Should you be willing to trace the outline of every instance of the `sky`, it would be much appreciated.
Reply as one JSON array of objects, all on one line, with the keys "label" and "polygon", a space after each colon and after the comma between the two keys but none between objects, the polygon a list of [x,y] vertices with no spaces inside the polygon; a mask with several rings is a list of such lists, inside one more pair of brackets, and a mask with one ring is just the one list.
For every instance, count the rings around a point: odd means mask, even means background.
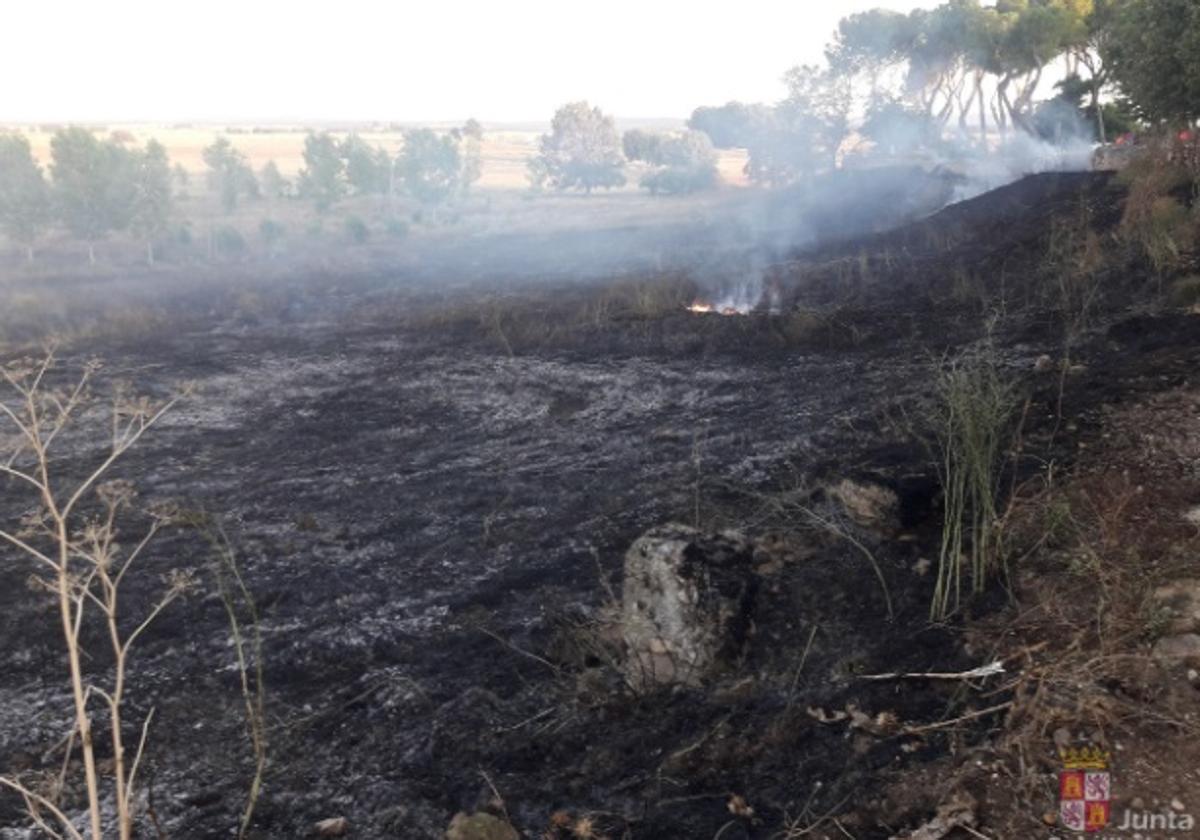
[{"label": "sky", "polygon": [[486,121],[545,121],[563,102],[584,99],[619,117],[686,117],[695,107],[733,100],[773,102],[783,96],[782,73],[797,63],[818,62],[840,16],[877,6],[903,10],[934,5],[936,0],[556,0],[336,0],[204,0],[6,0],[5,35],[0,52],[0,78],[7,80],[0,101],[0,121],[312,121],[316,120],[459,121],[471,116]]}]

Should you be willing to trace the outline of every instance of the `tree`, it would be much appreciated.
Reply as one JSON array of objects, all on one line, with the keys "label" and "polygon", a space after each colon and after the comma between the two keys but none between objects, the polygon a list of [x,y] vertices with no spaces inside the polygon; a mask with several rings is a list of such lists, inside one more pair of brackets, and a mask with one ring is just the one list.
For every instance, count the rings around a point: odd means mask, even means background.
[{"label": "tree", "polygon": [[460,130],[463,136],[479,141],[483,140],[484,130],[482,124],[474,118],[469,118]]},{"label": "tree", "polygon": [[121,145],[111,141],[101,142],[88,130],[77,126],[57,131],[51,141],[53,195],[61,218],[71,234],[87,243],[90,263],[95,264],[95,243],[112,231],[124,229],[129,222],[133,205],[133,182],[130,171],[132,161],[130,152]]},{"label": "tree", "polygon": [[1200,118],[1200,7],[1192,0],[1128,0],[1114,8],[1111,33],[1105,44],[1105,59],[1110,66],[1112,77],[1133,102],[1140,116],[1150,121],[1189,124]]},{"label": "tree", "polygon": [[172,170],[172,178],[177,190],[176,195],[180,200],[185,200],[189,197],[188,190],[190,182],[190,176],[186,168],[177,163]]},{"label": "tree", "polygon": [[388,190],[391,164],[391,160],[387,152],[380,148],[373,147],[356,134],[352,133],[341,144],[340,152],[345,161],[345,175],[349,186],[353,188],[356,194],[363,195],[384,193]]},{"label": "tree", "polygon": [[473,118],[469,118],[461,128],[456,130],[460,146],[460,156],[462,160],[461,178],[464,192],[472,184],[479,180],[482,174],[482,151],[483,129],[482,124]]},{"label": "tree", "polygon": [[834,72],[811,66],[797,66],[784,75],[790,94],[776,108],[768,126],[756,136],[750,147],[746,171],[751,180],[776,186],[789,184],[808,179],[819,172],[834,169],[840,147],[847,134],[849,123],[850,94],[848,80]]},{"label": "tree", "polygon": [[877,150],[884,155],[893,156],[910,154],[921,150],[937,148],[941,141],[941,129],[938,123],[923,110],[908,106],[901,102],[879,97],[870,104],[858,132],[874,143]]},{"label": "tree", "polygon": [[209,169],[208,178],[210,189],[218,192],[221,205],[225,213],[230,213],[235,210],[242,196],[256,197],[260,194],[257,180],[245,156],[233,146],[225,136],[218,136],[213,143],[202,151],[202,157]]},{"label": "tree", "polygon": [[428,128],[408,130],[404,134],[404,147],[397,163],[397,168],[409,193],[424,204],[440,204],[462,193],[467,188],[465,163],[460,146],[462,142],[452,133],[440,134]]},{"label": "tree", "polygon": [[636,129],[632,129],[625,132],[622,136],[622,149],[625,156],[629,161],[641,161],[654,164],[658,164],[664,138],[662,134]]},{"label": "tree", "polygon": [[726,149],[733,148],[748,148],[756,137],[767,127],[772,118],[771,108],[760,104],[745,104],[735,101],[731,101],[720,107],[700,107],[694,110],[687,124],[688,128],[706,133],[716,148]]},{"label": "tree", "polygon": [[172,209],[172,172],[166,149],[155,140],[150,140],[143,151],[133,152],[132,170],[133,190],[131,214],[131,228],[145,243],[148,264],[153,265],[155,259],[154,242],[166,232]]},{"label": "tree", "polygon": [[536,189],[546,185],[558,190],[581,189],[590,194],[594,188],[610,188],[624,185],[623,158],[620,139],[613,119],[583,101],[563,105],[554,115],[551,132],[541,136],[539,143],[539,155],[530,162],[530,179]]},{"label": "tree", "polygon": [[827,48],[826,53],[830,66],[838,73],[850,75],[864,74],[868,78],[872,99],[877,92],[881,75],[890,68],[899,65],[907,58],[915,37],[913,18],[895,11],[880,9],[873,9],[860,13],[856,13],[841,19],[832,44]]},{"label": "tree", "polygon": [[24,248],[28,262],[33,262],[35,244],[50,222],[50,192],[41,168],[34,159],[28,139],[22,134],[0,134],[0,228],[13,243]]},{"label": "tree", "polygon": [[264,195],[271,200],[277,200],[287,196],[291,187],[289,180],[283,176],[274,160],[269,160],[261,169],[258,180]]},{"label": "tree", "polygon": [[345,195],[347,187],[346,182],[345,165],[337,142],[326,132],[307,134],[303,155],[305,164],[300,173],[299,182],[301,194],[313,200],[319,212],[324,212]]},{"label": "tree", "polygon": [[704,132],[690,130],[680,135],[663,138],[659,136],[654,162],[660,165],[655,170],[643,176],[639,183],[653,194],[662,193],[674,194],[689,193],[714,187],[718,182],[717,155],[710,139]]},{"label": "tree", "polygon": [[[1046,5],[1015,6],[1016,11],[1002,43],[999,56],[1003,73],[997,85],[997,93],[1002,115],[1006,115],[1013,125],[1034,134],[1032,122],[1032,99],[1046,67],[1054,58],[1062,54],[1074,35],[1076,22],[1069,7],[1060,4]],[[1013,96],[1008,95],[1010,89],[1015,91]],[[1007,122],[1001,121],[1002,131]]]}]

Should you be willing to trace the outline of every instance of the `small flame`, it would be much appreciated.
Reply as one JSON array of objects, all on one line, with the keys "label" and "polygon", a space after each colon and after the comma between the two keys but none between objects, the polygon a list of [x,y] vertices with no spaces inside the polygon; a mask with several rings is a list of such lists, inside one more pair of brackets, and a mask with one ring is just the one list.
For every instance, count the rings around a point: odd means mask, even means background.
[{"label": "small flame", "polygon": [[737,306],[726,304],[719,306],[704,300],[698,299],[687,307],[688,311],[695,313],[712,313],[729,316],[730,315],[744,315],[748,313],[749,309],[744,309]]}]

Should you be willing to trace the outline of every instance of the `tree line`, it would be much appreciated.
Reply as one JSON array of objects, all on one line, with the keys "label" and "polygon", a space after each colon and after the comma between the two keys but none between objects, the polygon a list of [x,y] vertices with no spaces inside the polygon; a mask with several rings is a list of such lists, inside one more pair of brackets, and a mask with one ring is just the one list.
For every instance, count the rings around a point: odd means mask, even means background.
[{"label": "tree line", "polygon": [[[95,245],[115,232],[128,232],[144,245],[147,263],[154,264],[158,247],[179,211],[178,199],[186,197],[190,176],[181,165],[172,165],[165,147],[153,138],[140,147],[124,131],[102,138],[89,129],[77,126],[57,129],[50,142],[50,164],[45,170],[34,156],[29,139],[18,132],[0,133],[0,230],[33,261],[38,244],[56,225],[87,246],[90,263],[96,263]],[[464,196],[481,174],[480,151],[483,129],[477,121],[473,120],[445,134],[424,128],[404,131],[402,150],[395,156],[352,133],[342,141],[325,132],[309,134],[305,140],[302,168],[293,184],[271,160],[256,173],[243,153],[224,135],[202,150],[208,186],[227,215],[246,199],[309,199],[322,214],[347,195],[409,195],[425,205],[438,205]]]},{"label": "tree line", "polygon": [[[986,149],[990,137],[1022,133],[1055,140],[1070,135],[1101,142],[1137,127],[1192,125],[1200,115],[1200,5],[1193,0],[999,0],[988,6],[977,0],[949,0],[934,8],[906,13],[878,8],[844,17],[826,51],[826,64],[797,66],[786,73],[787,97],[773,106],[737,102],[695,109],[688,127],[705,132],[718,148],[744,147],[749,151],[748,177],[768,184],[788,183],[831,167],[856,115],[858,133],[890,154],[937,147],[948,134]],[[1055,66],[1062,68],[1057,97],[1041,103],[1033,99],[1042,81]]]}]

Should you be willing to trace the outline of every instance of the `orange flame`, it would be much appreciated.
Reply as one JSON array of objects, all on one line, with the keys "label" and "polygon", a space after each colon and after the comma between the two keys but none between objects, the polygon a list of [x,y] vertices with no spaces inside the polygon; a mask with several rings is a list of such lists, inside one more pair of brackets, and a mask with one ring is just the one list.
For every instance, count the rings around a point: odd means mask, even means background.
[{"label": "orange flame", "polygon": [[697,299],[692,304],[687,307],[688,311],[695,313],[712,313],[729,316],[730,315],[743,315],[747,313],[733,306],[725,306],[718,308],[718,306],[707,301]]}]

